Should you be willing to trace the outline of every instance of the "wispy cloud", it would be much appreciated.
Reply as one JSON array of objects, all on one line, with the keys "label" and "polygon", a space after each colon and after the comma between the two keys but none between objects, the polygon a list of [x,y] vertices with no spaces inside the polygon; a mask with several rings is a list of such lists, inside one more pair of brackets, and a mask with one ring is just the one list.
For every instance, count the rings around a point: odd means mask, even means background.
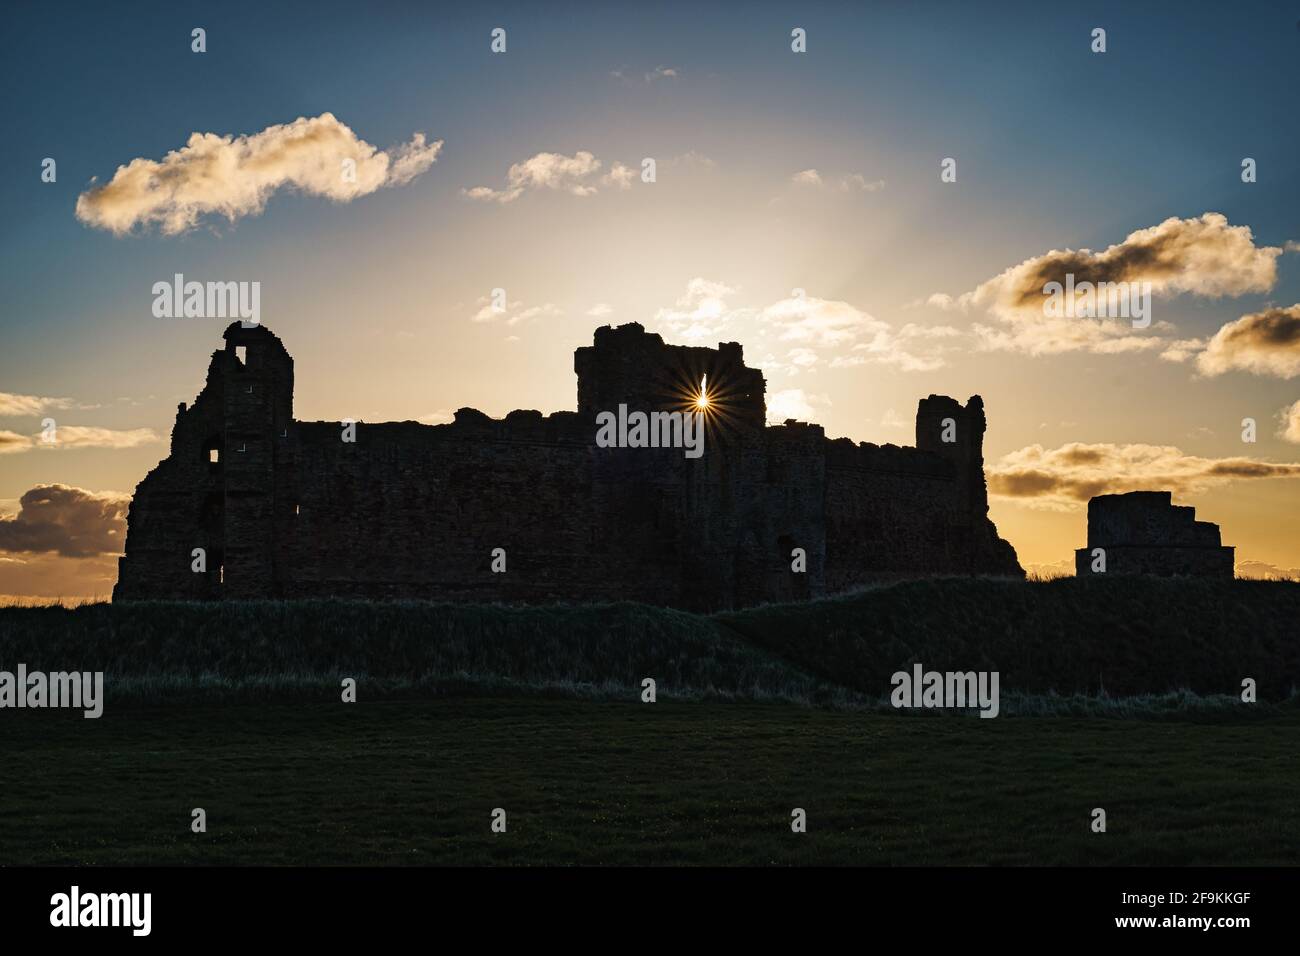
[{"label": "wispy cloud", "polygon": [[122,430],[85,426],[61,426],[54,431],[54,441],[46,443],[40,435],[33,436],[34,446],[41,449],[106,448],[115,449],[127,449],[160,441],[156,432],[149,428]]},{"label": "wispy cloud", "polygon": [[0,430],[0,454],[17,453],[29,450],[32,445],[32,439],[28,436],[7,430]]},{"label": "wispy cloud", "polygon": [[909,427],[909,423],[903,420],[894,408],[889,408],[883,413],[880,423],[883,427],[894,429],[901,429]]},{"label": "wispy cloud", "polygon": [[835,189],[841,192],[874,192],[884,188],[885,183],[882,179],[868,180],[863,174],[855,173],[827,178],[814,168],[809,168],[796,173],[791,178],[792,184],[819,189]]},{"label": "wispy cloud", "polygon": [[952,347],[944,341],[962,335],[959,330],[946,326],[927,328],[910,323],[899,330],[849,303],[804,295],[791,296],[761,307],[731,306],[728,301],[738,290],[722,282],[698,277],[691,279],[673,307],[658,309],[653,322],[672,338],[694,345],[716,339],[741,322],[765,336],[770,336],[785,352],[786,362],[772,356],[764,361],[764,367],[787,372],[810,369],[822,363],[824,353],[835,353],[829,363],[832,369],[870,364],[895,366],[904,371],[928,371],[945,365],[942,353]]},{"label": "wispy cloud", "polygon": [[610,76],[623,81],[635,83],[638,78],[647,85],[660,81],[678,79],[681,71],[675,67],[658,65],[652,69],[639,74],[635,71],[624,68],[610,71]]},{"label": "wispy cloud", "polygon": [[148,428],[121,430],[87,426],[58,425],[51,434],[51,440],[47,440],[44,431],[29,436],[10,431],[0,431],[0,454],[38,450],[67,450],[81,448],[129,449],[156,442],[160,440],[156,432]]},{"label": "wispy cloud", "polygon": [[194,228],[205,215],[222,217],[232,223],[245,216],[260,214],[275,191],[286,188],[344,203],[386,187],[406,185],[436,162],[443,141],[427,143],[423,133],[417,133],[405,144],[383,152],[360,138],[330,112],[313,118],[302,117],[290,123],[271,126],[255,134],[237,136],[194,132],[184,146],[167,154],[160,162],[140,157],[118,168],[111,180],[79,195],[75,216],[88,225],[122,235],[138,227],[159,226],[164,235],[175,235]]},{"label": "wispy cloud", "polygon": [[718,335],[736,318],[736,312],[728,307],[727,298],[738,291],[724,283],[696,276],[687,283],[686,291],[676,301],[673,307],[659,309],[653,320],[674,337],[696,344]]},{"label": "wispy cloud", "polygon": [[604,164],[589,151],[579,150],[573,156],[544,152],[509,167],[505,186],[500,189],[484,186],[463,189],[461,194],[471,199],[505,204],[515,201],[528,191],[537,190],[557,191],[580,197],[589,197],[596,194],[602,186],[628,190],[637,177],[636,170],[620,162],[614,162],[607,173],[601,174]]},{"label": "wispy cloud", "polygon": [[563,310],[553,303],[548,302],[541,305],[527,306],[521,301],[507,302],[504,308],[498,309],[489,297],[481,297],[476,301],[480,307],[471,318],[472,322],[481,323],[501,322],[511,327],[530,320],[548,316],[563,315]]},{"label": "wispy cloud", "polygon": [[50,410],[57,410],[88,406],[78,406],[72,399],[66,398],[46,397],[0,392],[0,416],[11,417],[36,416]]},{"label": "wispy cloud", "polygon": [[1071,443],[1050,450],[1035,444],[1006,454],[986,467],[990,494],[1020,500],[1029,506],[1053,510],[1077,510],[1093,496],[1139,490],[1169,490],[1182,497],[1232,482],[1255,479],[1300,477],[1300,463],[1275,463],[1244,456],[1210,458],[1186,454],[1176,447],[1141,444]]},{"label": "wispy cloud", "polygon": [[846,302],[801,295],[781,300],[759,311],[759,320],[773,329],[779,341],[799,343],[810,349],[841,350],[830,362],[832,369],[870,364],[895,366],[904,371],[925,371],[940,368],[945,364],[938,340],[962,334],[949,327],[925,328],[910,323],[899,330]]}]

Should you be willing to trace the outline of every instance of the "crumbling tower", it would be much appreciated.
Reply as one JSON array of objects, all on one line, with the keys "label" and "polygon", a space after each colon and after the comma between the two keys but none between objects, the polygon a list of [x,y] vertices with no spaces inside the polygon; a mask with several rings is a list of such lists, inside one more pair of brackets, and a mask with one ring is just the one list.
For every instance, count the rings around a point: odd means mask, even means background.
[{"label": "crumbling tower", "polygon": [[276,518],[292,503],[277,500],[275,475],[278,448],[288,441],[292,417],[293,361],[278,338],[260,325],[246,328],[235,322],[224,331],[226,359],[221,362],[224,430],[223,436],[224,535],[225,541],[222,591],[225,596],[244,598],[272,596],[275,577],[273,565],[276,531],[284,523]]},{"label": "crumbling tower", "polygon": [[224,331],[225,346],[211,355],[205,386],[192,405],[179,404],[172,432],[170,453],[138,486],[128,514],[127,556],[120,560],[115,600],[165,596],[193,599],[274,595],[278,569],[273,567],[276,537],[282,533],[293,504],[282,490],[292,471],[276,466],[292,436],[293,361],[276,335],[261,326],[244,327],[236,321]]},{"label": "crumbling tower", "polygon": [[1173,506],[1171,491],[1138,491],[1124,494],[1095,496],[1089,501],[1087,547],[1076,550],[1076,574],[1081,577],[1104,572],[1092,570],[1098,559],[1094,549],[1104,551],[1105,574],[1139,574],[1233,578],[1235,548],[1222,546],[1219,525],[1195,519],[1195,508],[1188,506]]}]

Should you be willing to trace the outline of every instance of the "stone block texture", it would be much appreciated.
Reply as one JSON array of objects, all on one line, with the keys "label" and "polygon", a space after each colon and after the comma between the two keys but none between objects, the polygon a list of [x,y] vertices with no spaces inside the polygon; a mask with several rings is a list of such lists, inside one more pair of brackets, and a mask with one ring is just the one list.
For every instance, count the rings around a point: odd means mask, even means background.
[{"label": "stone block texture", "polygon": [[1234,548],[1222,546],[1219,525],[1196,520],[1194,507],[1172,505],[1172,494],[1167,491],[1137,491],[1124,494],[1095,496],[1089,501],[1087,547],[1076,551],[1076,576],[1095,575],[1093,549],[1104,549],[1106,574],[1143,574],[1167,576],[1194,576],[1232,578],[1234,574]]},{"label": "stone block texture", "polygon": [[[344,442],[342,423],[293,419],[293,359],[271,330],[232,323],[210,361],[205,386],[191,406],[179,406],[168,456],[137,486],[114,600],[342,597],[536,603],[628,600],[706,611],[817,597],[882,580],[940,574],[1024,575],[1012,548],[989,521],[982,458],[985,411],[978,395],[965,404],[933,394],[919,404],[915,448],[828,440],[819,426],[796,422],[767,426],[763,375],[745,365],[739,343],[721,343],[717,349],[672,346],[635,324],[597,329],[593,345],[576,350],[577,411],[515,411],[498,420],[464,407],[450,424],[357,423],[354,442]],[[689,460],[680,448],[600,448],[595,417],[605,411],[691,411],[704,383],[710,400],[703,457]],[[193,549],[206,549],[207,572],[191,571]],[[806,551],[806,572],[791,570],[795,548]],[[492,571],[492,552],[506,551],[506,572]]]}]

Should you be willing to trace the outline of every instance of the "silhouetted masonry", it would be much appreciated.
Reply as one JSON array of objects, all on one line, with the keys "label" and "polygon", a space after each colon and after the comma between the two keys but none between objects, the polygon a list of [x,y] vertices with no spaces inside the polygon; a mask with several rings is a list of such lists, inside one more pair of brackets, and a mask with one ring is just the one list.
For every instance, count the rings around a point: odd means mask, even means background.
[{"label": "silhouetted masonry", "polygon": [[[792,421],[767,427],[763,374],[744,365],[740,344],[723,342],[717,349],[671,346],[636,324],[597,329],[592,346],[577,349],[578,411],[513,411],[500,421],[464,407],[450,424],[357,423],[354,442],[345,442],[340,422],[304,422],[293,419],[293,359],[270,330],[234,324],[211,359],[204,388],[191,406],[179,405],[170,453],[136,488],[114,599],[292,598],[341,596],[523,602],[632,600],[702,610],[814,597],[885,579],[934,574],[1023,574],[1012,548],[989,521],[982,458],[985,415],[978,395],[965,404],[934,394],[919,403],[915,448],[826,439],[821,427]],[[598,412],[692,409],[704,377],[711,402],[703,457],[688,459],[680,448],[600,448],[595,441]],[[193,549],[206,549],[207,573],[191,571]],[[492,571],[493,549],[506,551],[506,572]],[[806,572],[792,571],[794,549],[806,552]]]},{"label": "silhouetted masonry", "polygon": [[1094,549],[1099,547],[1105,551],[1105,574],[1145,574],[1169,576],[1177,575],[1232,578],[1234,574],[1234,548],[1222,546],[1219,525],[1195,520],[1195,508],[1188,506],[1173,506],[1169,491],[1140,491],[1123,494],[1095,496],[1089,501],[1087,547],[1076,551],[1076,575],[1093,575]]}]

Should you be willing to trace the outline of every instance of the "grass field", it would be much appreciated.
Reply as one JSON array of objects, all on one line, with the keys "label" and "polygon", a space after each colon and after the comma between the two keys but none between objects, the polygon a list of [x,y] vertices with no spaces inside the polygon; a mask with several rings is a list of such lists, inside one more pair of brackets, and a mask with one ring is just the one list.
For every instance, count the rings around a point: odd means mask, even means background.
[{"label": "grass field", "polygon": [[662,695],[684,698],[779,700],[818,704],[878,699],[889,694],[891,674],[920,662],[929,670],[998,670],[1003,693],[1145,695],[1187,690],[1203,695],[1238,695],[1243,676],[1257,681],[1261,702],[1288,699],[1300,684],[1300,583],[1141,578],[1031,582],[983,578],[947,578],[905,582],[832,599],[709,616],[635,604],[523,607],[327,600],[222,603],[146,602],[118,605],[0,609],[0,668],[22,662],[34,670],[104,670],[112,700],[239,696],[259,698],[338,686],[341,677],[365,678],[371,694],[415,688],[443,693],[564,693],[588,697],[624,697],[648,675],[657,679]]},{"label": "grass field", "polygon": [[[993,720],[839,711],[772,703],[638,703],[503,698],[209,705],[180,709],[136,705],[94,722],[63,712],[23,711],[0,720],[6,774],[0,789],[0,852],[7,864],[207,863],[246,864],[1294,864],[1300,861],[1300,804],[1296,800],[1296,718],[1230,724],[1053,718]],[[1099,805],[1108,811],[1108,833],[1089,832],[1090,811]],[[793,835],[788,823],[794,806],[808,811],[808,833]],[[492,834],[489,817],[496,806],[507,810],[507,833]],[[207,810],[208,833],[189,831],[193,807]]]},{"label": "grass field", "polygon": [[[97,721],[63,710],[0,710],[0,864],[236,863],[263,864],[1300,864],[1300,637],[1300,584],[1280,582],[941,579],[890,585],[830,600],[708,616],[637,605],[517,607],[331,601],[188,604],[180,602],[0,609],[0,669],[105,671],[107,702]],[[1003,715],[996,719],[889,709],[890,674],[914,662],[939,670],[999,670]],[[357,677],[359,703],[340,702],[343,677]],[[640,703],[641,679],[657,680],[658,703]],[[1259,703],[1239,700],[1244,676],[1258,681]],[[808,833],[791,833],[790,811],[807,810]],[[1108,812],[1106,834],[1088,828],[1095,806]],[[189,830],[194,807],[207,811],[208,833]],[[507,833],[490,832],[495,807],[507,810]]]}]

